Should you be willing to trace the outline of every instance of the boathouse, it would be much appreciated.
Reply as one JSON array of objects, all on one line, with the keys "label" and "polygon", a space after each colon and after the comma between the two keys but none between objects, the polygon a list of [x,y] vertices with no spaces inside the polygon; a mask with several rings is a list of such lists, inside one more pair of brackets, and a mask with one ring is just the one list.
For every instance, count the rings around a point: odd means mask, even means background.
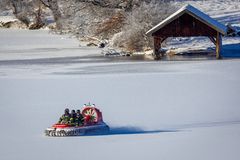
[{"label": "boathouse", "polygon": [[190,5],[186,5],[171,15],[151,29],[146,33],[147,35],[152,36],[153,36],[154,40],[154,53],[155,59],[159,59],[162,55],[160,51],[161,51],[161,43],[169,37],[191,37],[204,36],[209,38],[216,46],[216,58],[219,59],[221,58],[222,36],[226,34],[227,32],[227,27],[216,20],[210,17],[196,8]]}]

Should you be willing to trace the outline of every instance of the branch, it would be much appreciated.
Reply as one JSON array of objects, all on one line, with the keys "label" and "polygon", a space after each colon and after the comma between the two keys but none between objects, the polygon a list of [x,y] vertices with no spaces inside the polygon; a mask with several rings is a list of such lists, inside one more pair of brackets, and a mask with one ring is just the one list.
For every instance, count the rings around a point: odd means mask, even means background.
[{"label": "branch", "polygon": [[17,7],[15,3],[15,1],[11,0],[11,4],[13,8],[13,14],[17,14]]},{"label": "branch", "polygon": [[51,6],[45,2],[43,1],[45,0],[39,0],[45,7],[49,8]]}]

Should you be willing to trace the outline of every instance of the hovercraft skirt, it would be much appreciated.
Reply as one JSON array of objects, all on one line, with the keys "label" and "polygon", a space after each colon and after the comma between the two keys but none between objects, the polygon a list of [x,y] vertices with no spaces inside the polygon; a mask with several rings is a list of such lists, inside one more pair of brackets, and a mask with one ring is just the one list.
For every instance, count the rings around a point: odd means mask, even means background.
[{"label": "hovercraft skirt", "polygon": [[52,128],[47,128],[45,131],[45,135],[48,136],[58,137],[73,136],[93,135],[106,134],[109,132],[109,127],[104,123],[102,124],[100,124],[88,126],[74,127],[58,128],[50,127]]}]

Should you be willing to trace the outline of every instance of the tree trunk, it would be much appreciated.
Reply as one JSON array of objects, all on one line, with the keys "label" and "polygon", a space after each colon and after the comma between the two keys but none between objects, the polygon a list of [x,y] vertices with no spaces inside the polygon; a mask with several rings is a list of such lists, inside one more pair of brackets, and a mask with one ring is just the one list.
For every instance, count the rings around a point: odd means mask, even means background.
[{"label": "tree trunk", "polygon": [[22,5],[23,1],[21,0],[11,0],[11,4],[13,8],[13,13],[17,19],[24,23],[26,26],[29,26],[30,21],[28,17],[27,18],[27,14],[24,12],[23,3]]},{"label": "tree trunk", "polygon": [[56,27],[57,29],[61,29],[62,27],[62,25],[60,21],[62,17],[62,15],[59,8],[57,0],[47,0],[47,2],[43,0],[39,0],[43,3],[42,4],[49,8],[52,12],[54,19],[56,23]]},{"label": "tree trunk", "polygon": [[28,28],[30,29],[39,29],[43,27],[45,25],[42,19],[42,11],[41,4],[39,4],[39,9],[38,7],[37,13],[33,13],[35,14],[35,23]]}]

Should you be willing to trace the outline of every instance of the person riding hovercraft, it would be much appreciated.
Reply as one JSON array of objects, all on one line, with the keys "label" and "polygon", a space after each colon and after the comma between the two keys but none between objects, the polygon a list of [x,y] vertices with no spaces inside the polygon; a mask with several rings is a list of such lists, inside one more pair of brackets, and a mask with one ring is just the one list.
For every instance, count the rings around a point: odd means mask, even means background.
[{"label": "person riding hovercraft", "polygon": [[55,124],[51,127],[46,129],[45,132],[46,136],[75,136],[89,134],[101,134],[106,133],[109,131],[109,127],[103,122],[102,113],[94,106],[96,105],[92,105],[89,103],[88,105],[84,105],[82,112],[78,109],[76,114],[75,110],[72,110],[70,115],[69,110],[67,107],[64,111],[64,113],[60,118],[57,124]]},{"label": "person riding hovercraft", "polygon": [[70,116],[71,116],[69,112],[69,110],[67,107],[64,111],[64,113],[60,118],[58,122],[60,124],[68,124],[70,121]]}]

